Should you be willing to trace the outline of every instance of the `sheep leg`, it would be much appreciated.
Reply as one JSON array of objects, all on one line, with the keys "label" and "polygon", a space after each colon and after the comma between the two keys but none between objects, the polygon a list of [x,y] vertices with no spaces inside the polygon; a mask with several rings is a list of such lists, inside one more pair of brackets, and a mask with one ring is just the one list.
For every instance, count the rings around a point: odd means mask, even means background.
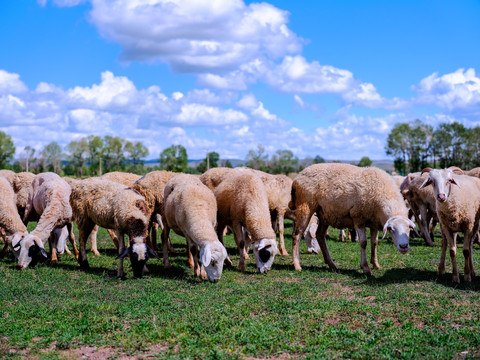
[{"label": "sheep leg", "polygon": [[304,233],[313,214],[310,210],[306,211],[305,209],[298,207],[296,214],[296,221],[292,238],[292,253],[293,263],[295,270],[300,271],[302,270],[300,263],[300,241]]},{"label": "sheep leg", "polygon": [[232,224],[232,228],[234,235],[235,242],[236,242],[239,255],[239,261],[238,270],[243,272],[244,270],[245,272],[245,240],[243,236],[242,226],[239,222],[235,222]]},{"label": "sheep leg", "polygon": [[4,243],[4,245],[1,251],[0,252],[0,258],[4,258],[4,257],[6,254],[7,253],[9,244],[7,240],[6,235],[4,228],[0,228],[0,234]]},{"label": "sheep leg", "polygon": [[249,260],[250,258],[248,253],[252,242],[249,234],[245,227],[242,226],[242,234],[245,244],[244,250],[244,254],[245,260]]},{"label": "sheep leg", "polygon": [[339,236],[338,241],[343,242],[344,242],[346,237],[345,231],[346,230],[342,229],[341,228]]},{"label": "sheep leg", "polygon": [[58,258],[56,253],[55,244],[55,237],[52,230],[52,232],[49,237],[48,241],[49,241],[50,252],[51,256],[51,262],[55,264],[58,263]]},{"label": "sheep leg", "polygon": [[152,246],[152,249],[156,251],[158,250],[157,242],[158,224],[157,222],[152,222],[150,225],[150,242]]},{"label": "sheep leg", "polygon": [[325,262],[329,267],[331,269],[336,270],[336,266],[331,257],[329,253],[328,247],[326,241],[326,233],[329,225],[325,225],[320,219],[321,219],[319,216],[319,221],[316,233],[316,237],[318,242]]},{"label": "sheep leg", "polygon": [[277,217],[278,221],[279,241],[279,254],[282,256],[287,256],[289,255],[286,249],[284,239],[284,213],[279,212]]},{"label": "sheep leg", "polygon": [[[125,250],[125,248],[124,233],[119,230],[116,231],[116,236],[119,241],[118,240],[119,245],[118,250],[118,254],[121,255]],[[125,274],[123,264],[124,258],[120,258],[119,261],[119,265],[117,271],[117,278],[124,278]]]},{"label": "sheep leg", "polygon": [[89,270],[89,265],[86,254],[86,244],[87,240],[95,225],[92,221],[87,220],[83,223],[77,223],[79,232],[79,252],[78,261],[81,269],[85,270]]},{"label": "sheep leg", "polygon": [[445,270],[445,262],[447,246],[448,241],[442,230],[442,238],[441,251],[441,255],[437,273],[440,275],[444,274]]},{"label": "sheep leg", "polygon": [[112,240],[117,248],[118,249],[122,240],[118,238],[118,234],[114,231],[111,229],[107,229],[107,231],[112,239]]},{"label": "sheep leg", "polygon": [[370,275],[372,275],[371,269],[369,267],[367,261],[366,251],[367,243],[366,228],[362,227],[363,228],[357,227],[355,229],[357,233],[358,238],[359,238],[361,257],[361,268],[365,274]]},{"label": "sheep leg", "polygon": [[356,242],[356,236],[357,238],[356,234],[355,229],[349,229],[349,237],[351,240],[351,242]]},{"label": "sheep leg", "polygon": [[[73,253],[76,259],[78,259],[79,253],[75,243],[75,238],[73,230],[73,223],[69,223],[65,226],[67,226],[68,234],[71,245],[72,245]],[[66,245],[65,250],[68,252],[66,253],[70,253]]]},{"label": "sheep leg", "polygon": [[378,262],[377,254],[378,236],[378,230],[370,228],[370,233],[371,253],[371,257],[370,262],[373,268],[375,269],[379,269],[381,268]]},{"label": "sheep leg", "polygon": [[445,234],[449,244],[449,248],[452,265],[452,281],[458,283],[460,283],[459,273],[456,260],[456,233],[451,231],[442,224],[441,223],[442,233],[443,234]]},{"label": "sheep leg", "polygon": [[430,236],[429,226],[431,218],[431,214],[428,213],[428,208],[427,210],[426,206],[422,205],[420,208],[420,223],[421,231],[428,246],[434,246],[433,240]]},{"label": "sheep leg", "polygon": [[95,225],[93,230],[92,231],[90,236],[91,246],[91,252],[93,252],[95,256],[100,256],[100,253],[98,252],[97,245],[97,235],[99,227],[98,225]]},{"label": "sheep leg", "polygon": [[[164,228],[161,235],[162,243],[163,262],[165,270],[166,269],[171,267],[170,261],[169,263],[168,248],[167,243],[169,235],[170,229],[168,226],[166,222],[165,223]],[[188,243],[187,241],[187,249],[189,248]]]},{"label": "sheep leg", "polygon": [[[222,223],[218,223],[217,226],[216,230],[219,241],[225,246],[223,238],[224,234],[224,230],[226,229],[226,225]],[[224,266],[232,267],[233,265],[232,261],[231,260],[227,254],[227,258],[224,261]]]},{"label": "sheep leg", "polygon": [[473,231],[469,230],[465,231],[464,234],[463,252],[464,256],[464,280],[467,282],[471,282],[471,278],[474,273],[472,255],[472,239],[477,232],[477,226],[475,226]]}]

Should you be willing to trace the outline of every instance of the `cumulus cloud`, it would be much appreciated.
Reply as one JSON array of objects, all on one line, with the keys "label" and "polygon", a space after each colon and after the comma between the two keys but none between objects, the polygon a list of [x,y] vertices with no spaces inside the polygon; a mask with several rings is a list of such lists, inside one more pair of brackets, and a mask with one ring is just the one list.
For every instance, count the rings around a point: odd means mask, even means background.
[{"label": "cumulus cloud", "polygon": [[480,79],[476,74],[475,69],[471,68],[467,70],[461,68],[454,72],[440,76],[436,72],[421,80],[418,86],[413,88],[419,93],[418,103],[429,104],[434,104],[442,108],[445,108],[451,111],[457,110],[460,111],[480,111]]},{"label": "cumulus cloud", "polygon": [[15,94],[25,92],[27,89],[26,85],[20,80],[20,75],[13,73],[9,73],[6,71],[0,69],[0,95],[5,94]]},{"label": "cumulus cloud", "polygon": [[202,104],[185,104],[181,109],[179,114],[173,116],[173,121],[177,124],[185,126],[189,126],[200,125],[204,126],[217,125],[226,125],[244,122],[248,120],[247,116],[241,112],[231,109],[224,110],[216,107],[207,106]]}]

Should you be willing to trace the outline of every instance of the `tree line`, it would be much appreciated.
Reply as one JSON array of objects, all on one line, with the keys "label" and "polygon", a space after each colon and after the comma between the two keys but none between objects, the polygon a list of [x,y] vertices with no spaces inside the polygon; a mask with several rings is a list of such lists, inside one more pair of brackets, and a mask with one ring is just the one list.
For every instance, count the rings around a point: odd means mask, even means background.
[{"label": "tree line", "polygon": [[396,124],[388,136],[385,148],[387,155],[394,156],[394,166],[396,171],[403,175],[407,173],[421,171],[424,167],[440,168],[444,168],[452,166],[457,166],[463,169],[469,169],[480,166],[480,125],[469,129],[459,122],[445,123],[441,123],[435,128],[418,120],[410,122]]},{"label": "tree line", "polygon": [[[164,149],[159,155],[157,166],[145,166],[145,159],[149,154],[148,148],[138,141],[132,142],[118,136],[106,136],[102,137],[91,135],[70,142],[63,148],[54,140],[39,150],[27,145],[14,159],[16,149],[10,136],[0,130],[0,169],[8,168],[17,172],[24,171],[39,173],[49,171],[68,176],[84,177],[91,176],[99,176],[106,172],[121,171],[143,174],[153,170],[165,170],[197,174],[202,173],[211,168],[220,166],[234,167],[229,159],[221,159],[219,153],[214,151],[208,152],[204,158],[193,166],[189,164],[187,150],[183,145],[172,145]],[[278,150],[270,157],[263,146],[259,144],[256,149],[251,149],[247,154],[245,159],[237,164],[275,174],[298,172],[312,164],[325,162],[324,158],[318,155],[313,158],[306,158],[301,160],[290,150]],[[373,164],[368,157],[364,157],[357,165],[362,166],[368,166]]]}]

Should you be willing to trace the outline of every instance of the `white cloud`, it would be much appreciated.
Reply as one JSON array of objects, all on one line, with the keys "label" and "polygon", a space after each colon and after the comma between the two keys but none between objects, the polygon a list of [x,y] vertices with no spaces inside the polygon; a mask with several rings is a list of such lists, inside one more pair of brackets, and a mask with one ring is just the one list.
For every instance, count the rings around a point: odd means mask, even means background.
[{"label": "white cloud", "polygon": [[174,116],[173,119],[176,123],[185,126],[192,126],[199,125],[203,126],[216,125],[226,125],[244,122],[248,120],[247,116],[241,112],[231,109],[224,110],[216,107],[207,106],[202,104],[185,104],[181,109],[180,113]]},{"label": "white cloud", "polygon": [[122,59],[129,61],[160,61],[169,63],[176,72],[217,73],[238,68],[241,64],[246,63],[260,56],[266,56],[273,59],[278,58],[286,54],[301,51],[301,41],[287,26],[289,13],[266,3],[254,3],[247,5],[241,0],[186,1],[182,0],[141,0],[137,1],[117,0],[92,0],[91,20],[98,28],[102,35],[119,43],[122,47]]},{"label": "white cloud", "polygon": [[26,85],[20,80],[20,76],[17,74],[8,72],[0,69],[0,95],[5,94],[15,94],[25,92],[27,89]]},{"label": "white cloud", "polygon": [[449,110],[470,111],[480,111],[480,78],[476,76],[475,70],[471,68],[467,70],[459,69],[454,72],[439,77],[437,72],[421,80],[418,86],[414,87],[419,94],[418,102],[425,104],[434,104],[438,106]]}]

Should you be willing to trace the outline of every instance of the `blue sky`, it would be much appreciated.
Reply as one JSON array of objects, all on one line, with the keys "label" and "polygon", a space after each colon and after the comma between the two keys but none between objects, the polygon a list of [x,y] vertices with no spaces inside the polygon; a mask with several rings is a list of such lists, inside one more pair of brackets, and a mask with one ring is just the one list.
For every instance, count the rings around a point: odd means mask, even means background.
[{"label": "blue sky", "polygon": [[0,129],[13,137],[19,155],[27,144],[39,150],[51,140],[63,145],[88,135],[118,135],[133,141],[142,141],[150,150],[149,158],[157,158],[161,150],[175,143],[186,146],[190,158],[202,158],[207,151],[217,150],[222,158],[244,158],[247,152],[261,143],[271,155],[278,149],[290,149],[301,158],[320,155],[328,159],[356,160],[365,155],[377,160],[386,158],[384,148],[386,137],[395,123],[419,119],[432,125],[459,120],[467,126],[480,126],[480,79],[477,72],[480,67],[480,1],[279,1],[259,2],[236,0],[89,0],[18,0],[0,2]]}]

